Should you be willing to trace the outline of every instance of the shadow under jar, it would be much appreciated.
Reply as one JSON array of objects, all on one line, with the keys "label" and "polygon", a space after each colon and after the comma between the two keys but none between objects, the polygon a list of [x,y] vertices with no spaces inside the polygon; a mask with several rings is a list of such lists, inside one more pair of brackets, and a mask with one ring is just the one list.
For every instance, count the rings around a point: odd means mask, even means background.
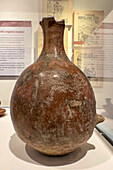
[{"label": "shadow under jar", "polygon": [[44,18],[40,23],[41,27],[42,26],[44,38],[44,45],[41,54],[37,60],[31,65],[27,68],[23,72],[18,79],[14,88],[11,99],[10,112],[11,110],[11,116],[15,130],[20,138],[26,143],[35,149],[45,154],[50,155],[63,155],[71,152],[85,143],[91,137],[94,128],[96,124],[103,121],[105,119],[100,115],[96,115],[96,104],[94,94],[91,86],[85,75],[70,61],[66,55],[63,44],[63,37],[65,25],[64,21],[56,22],[53,17],[49,18]]}]

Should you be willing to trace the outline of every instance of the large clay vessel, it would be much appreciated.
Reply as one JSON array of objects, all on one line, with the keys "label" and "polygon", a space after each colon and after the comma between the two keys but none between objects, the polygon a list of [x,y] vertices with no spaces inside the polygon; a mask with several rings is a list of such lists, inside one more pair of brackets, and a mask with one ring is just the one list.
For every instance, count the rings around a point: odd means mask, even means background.
[{"label": "large clay vessel", "polygon": [[71,152],[85,143],[91,136],[93,132],[94,128],[96,124],[103,121],[104,119],[103,117],[96,114],[96,104],[94,94],[91,86],[85,75],[69,60],[65,53],[63,43],[63,37],[65,25],[63,21],[56,22],[53,17],[49,18],[44,18],[40,23],[42,27],[44,36],[44,44],[42,52],[37,61],[28,67],[20,76],[17,81],[13,91],[10,108],[11,110],[11,115],[15,130],[20,138],[26,143],[37,150],[45,154],[50,155],[63,155]]}]

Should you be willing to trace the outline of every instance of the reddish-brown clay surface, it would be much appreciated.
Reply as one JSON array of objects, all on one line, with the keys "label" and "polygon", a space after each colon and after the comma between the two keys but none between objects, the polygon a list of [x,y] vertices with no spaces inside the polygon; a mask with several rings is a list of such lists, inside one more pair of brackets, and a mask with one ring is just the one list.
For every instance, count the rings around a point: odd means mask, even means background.
[{"label": "reddish-brown clay surface", "polygon": [[44,33],[44,46],[41,54],[37,61],[26,69],[20,76],[18,79],[13,92],[11,100],[11,115],[15,130],[20,138],[25,142],[34,148],[43,153],[50,155],[61,155],[66,154],[81,146],[82,144],[86,143],[92,134],[95,124],[97,116],[96,115],[96,106],[94,94],[90,84],[85,76],[73,63],[69,61],[65,53],[63,46],[63,40],[64,22],[57,22],[52,18],[44,18],[41,23]]}]

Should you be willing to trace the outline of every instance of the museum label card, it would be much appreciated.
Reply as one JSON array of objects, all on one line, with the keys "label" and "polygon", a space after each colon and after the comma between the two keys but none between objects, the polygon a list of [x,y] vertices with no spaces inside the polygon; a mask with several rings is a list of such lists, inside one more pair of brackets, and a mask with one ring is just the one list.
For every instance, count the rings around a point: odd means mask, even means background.
[{"label": "museum label card", "polygon": [[31,21],[0,21],[0,76],[19,76],[22,71],[31,63],[31,52],[32,34],[31,25]]}]

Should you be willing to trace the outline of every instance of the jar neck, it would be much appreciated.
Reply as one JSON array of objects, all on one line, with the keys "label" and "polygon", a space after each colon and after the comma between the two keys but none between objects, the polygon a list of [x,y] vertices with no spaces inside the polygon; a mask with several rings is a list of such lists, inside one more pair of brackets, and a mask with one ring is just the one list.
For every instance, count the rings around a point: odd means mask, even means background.
[{"label": "jar neck", "polygon": [[53,17],[51,18],[47,18],[43,19],[41,23],[40,23],[42,27],[43,31],[44,43],[42,52],[53,53],[54,53],[54,55],[56,58],[58,54],[65,53],[63,42],[64,31],[65,25],[64,26],[64,21],[58,22],[55,21]]}]

